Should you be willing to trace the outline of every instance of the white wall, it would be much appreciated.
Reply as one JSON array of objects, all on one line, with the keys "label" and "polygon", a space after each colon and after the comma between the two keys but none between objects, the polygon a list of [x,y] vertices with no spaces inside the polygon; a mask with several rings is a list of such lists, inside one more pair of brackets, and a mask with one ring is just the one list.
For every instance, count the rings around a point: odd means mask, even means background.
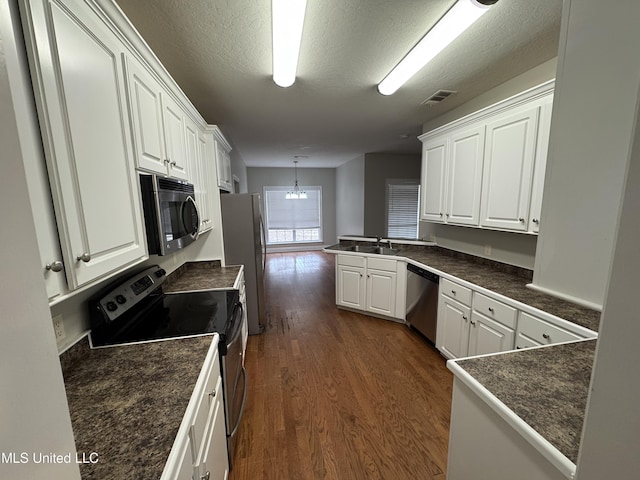
[{"label": "white wall", "polygon": [[[322,186],[323,245],[330,245],[337,242],[336,229],[336,168],[302,168],[298,167],[298,179],[300,187],[309,186]],[[249,193],[260,193],[262,200],[264,186],[294,186],[294,168],[279,168],[247,167],[248,189]],[[300,244],[296,244],[296,248],[305,248]]]},{"label": "white wall", "polygon": [[[637,274],[640,269],[640,163],[640,125],[635,118],[635,142],[631,156],[612,265],[605,305],[601,323],[585,423],[577,467],[576,480],[627,479],[638,478],[640,470],[640,456],[638,450],[640,443],[640,384],[637,380],[640,357],[637,341],[640,336],[640,324],[638,320],[637,283]],[[640,18],[640,9],[635,4],[635,18]],[[636,112],[640,116],[640,102],[636,102]],[[598,1],[593,11],[602,10]],[[628,15],[632,17],[630,10],[626,9]]]},{"label": "white wall", "polygon": [[[0,0],[0,140],[3,172],[0,176],[0,225],[12,226],[4,231],[10,235],[13,248],[2,248],[0,254],[2,273],[0,333],[0,450],[3,454],[27,452],[30,457],[34,453],[72,454],[75,459],[75,447],[65,390],[42,274],[34,223],[28,194],[23,154],[30,149],[20,144],[18,132],[20,125],[14,112],[26,107],[20,104],[22,95],[16,95],[16,90],[24,87],[18,68],[18,52],[21,33],[14,0]],[[10,479],[46,478],[54,480],[80,479],[79,469],[76,463],[38,464],[31,461],[24,464],[0,463],[0,477]]]},{"label": "white wall", "polygon": [[366,153],[364,165],[364,234],[368,236],[386,236],[386,179],[415,179],[419,181],[421,169],[421,156],[416,154],[371,153]]},{"label": "white wall", "polygon": [[247,168],[242,158],[238,152],[234,149],[230,152],[231,168],[232,174],[238,177],[240,185],[240,189],[238,193],[248,193],[247,174]]},{"label": "white wall", "polygon": [[534,266],[537,236],[531,235],[496,231],[481,229],[431,223],[427,222],[420,222],[420,237],[435,242],[440,246],[457,251],[532,270]]},{"label": "white wall", "polygon": [[598,2],[586,1],[583,10],[577,6],[580,2],[572,1],[566,4],[563,14],[557,76],[539,236],[535,263],[534,286],[598,307],[603,303],[611,260],[617,212],[620,203],[626,163],[629,155],[640,71],[640,57],[631,47],[640,43],[640,29],[636,28],[640,13],[637,1],[622,1],[596,8]]},{"label": "white wall", "polygon": [[365,199],[365,187],[364,183],[365,173],[365,164],[364,155],[362,155],[340,166],[336,170],[336,231],[338,236],[345,235],[364,235]]}]

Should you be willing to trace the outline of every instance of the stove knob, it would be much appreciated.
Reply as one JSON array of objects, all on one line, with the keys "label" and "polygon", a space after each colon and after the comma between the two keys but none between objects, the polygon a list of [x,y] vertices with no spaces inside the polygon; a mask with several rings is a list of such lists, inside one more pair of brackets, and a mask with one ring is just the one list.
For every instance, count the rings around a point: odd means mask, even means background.
[{"label": "stove knob", "polygon": [[115,311],[118,307],[116,303],[112,301],[108,301],[106,305],[107,310],[111,312]]},{"label": "stove knob", "polygon": [[117,295],[116,297],[116,301],[117,303],[122,305],[122,304],[126,303],[127,299],[122,295]]}]

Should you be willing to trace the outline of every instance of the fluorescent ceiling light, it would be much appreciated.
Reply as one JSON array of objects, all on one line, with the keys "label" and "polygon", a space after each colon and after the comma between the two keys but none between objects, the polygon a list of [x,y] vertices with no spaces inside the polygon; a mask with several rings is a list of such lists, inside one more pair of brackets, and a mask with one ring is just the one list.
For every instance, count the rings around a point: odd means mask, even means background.
[{"label": "fluorescent ceiling light", "polygon": [[496,0],[458,0],[456,4],[450,9],[384,79],[378,86],[378,91],[384,95],[391,95],[471,25],[487,11]]},{"label": "fluorescent ceiling light", "polygon": [[290,87],[295,81],[296,73],[306,7],[306,0],[272,0],[273,69],[273,79],[276,84],[282,87]]}]

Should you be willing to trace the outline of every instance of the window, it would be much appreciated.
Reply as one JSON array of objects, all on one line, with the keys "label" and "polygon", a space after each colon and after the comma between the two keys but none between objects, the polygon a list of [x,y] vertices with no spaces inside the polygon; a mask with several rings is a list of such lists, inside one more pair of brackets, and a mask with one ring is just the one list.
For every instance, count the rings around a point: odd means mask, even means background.
[{"label": "window", "polygon": [[388,179],[387,184],[386,195],[387,231],[386,236],[393,238],[418,238],[419,210],[419,185],[418,180],[392,179]]},{"label": "window", "polygon": [[317,186],[313,187],[301,187],[307,194],[307,199],[286,199],[285,196],[290,187],[264,187],[265,209],[265,221],[267,233],[267,244],[304,243],[322,242],[322,214],[321,210],[322,200],[322,187]]}]

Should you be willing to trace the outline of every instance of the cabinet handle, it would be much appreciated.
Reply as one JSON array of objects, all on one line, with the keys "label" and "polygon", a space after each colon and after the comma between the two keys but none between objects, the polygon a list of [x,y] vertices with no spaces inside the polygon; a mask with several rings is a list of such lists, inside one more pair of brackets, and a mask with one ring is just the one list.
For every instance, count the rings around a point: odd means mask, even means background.
[{"label": "cabinet handle", "polygon": [[477,325],[476,324],[476,322],[472,321],[470,321],[470,324],[473,326]]},{"label": "cabinet handle", "polygon": [[463,320],[467,321],[469,319],[464,315],[462,316]]},{"label": "cabinet handle", "polygon": [[522,224],[523,223],[525,222],[525,219],[522,217],[520,217],[519,220]]},{"label": "cabinet handle", "polygon": [[86,252],[85,252],[81,255],[76,257],[77,261],[81,261],[85,263],[87,263],[91,260],[91,256],[90,253]]},{"label": "cabinet handle", "polygon": [[171,167],[175,167],[177,164],[177,162],[175,161],[171,161],[170,163]]},{"label": "cabinet handle", "polygon": [[370,276],[371,275],[367,274],[367,278],[370,278]]},{"label": "cabinet handle", "polygon": [[54,272],[59,272],[63,270],[63,264],[61,261],[57,260],[45,266],[46,270]]},{"label": "cabinet handle", "polygon": [[210,397],[215,398],[216,394],[216,390],[215,389],[208,393],[209,398]]},{"label": "cabinet handle", "polygon": [[359,277],[363,277],[363,274],[362,273],[358,274],[361,276]]},{"label": "cabinet handle", "polygon": [[531,220],[533,221],[532,222],[536,224],[540,223],[539,222],[539,219],[535,218]]},{"label": "cabinet handle", "polygon": [[489,312],[494,313],[494,309],[492,307],[488,307]]},{"label": "cabinet handle", "polygon": [[446,217],[449,218],[450,216],[449,212],[448,214],[447,212]]},{"label": "cabinet handle", "polygon": [[522,349],[522,347],[518,345],[517,347],[516,345],[516,349]]},{"label": "cabinet handle", "polygon": [[543,333],[542,337],[547,340],[551,339],[550,338],[550,335],[546,333]]},{"label": "cabinet handle", "polygon": [[456,290],[451,290],[451,293],[454,295],[456,295]]},{"label": "cabinet handle", "polygon": [[440,211],[439,216],[442,217],[443,215],[442,211],[441,213]]},{"label": "cabinet handle", "polygon": [[207,471],[206,474],[200,476],[201,480],[210,480],[210,471]]},{"label": "cabinet handle", "polygon": [[164,160],[164,164],[166,165],[171,163],[170,159],[168,158]]}]

